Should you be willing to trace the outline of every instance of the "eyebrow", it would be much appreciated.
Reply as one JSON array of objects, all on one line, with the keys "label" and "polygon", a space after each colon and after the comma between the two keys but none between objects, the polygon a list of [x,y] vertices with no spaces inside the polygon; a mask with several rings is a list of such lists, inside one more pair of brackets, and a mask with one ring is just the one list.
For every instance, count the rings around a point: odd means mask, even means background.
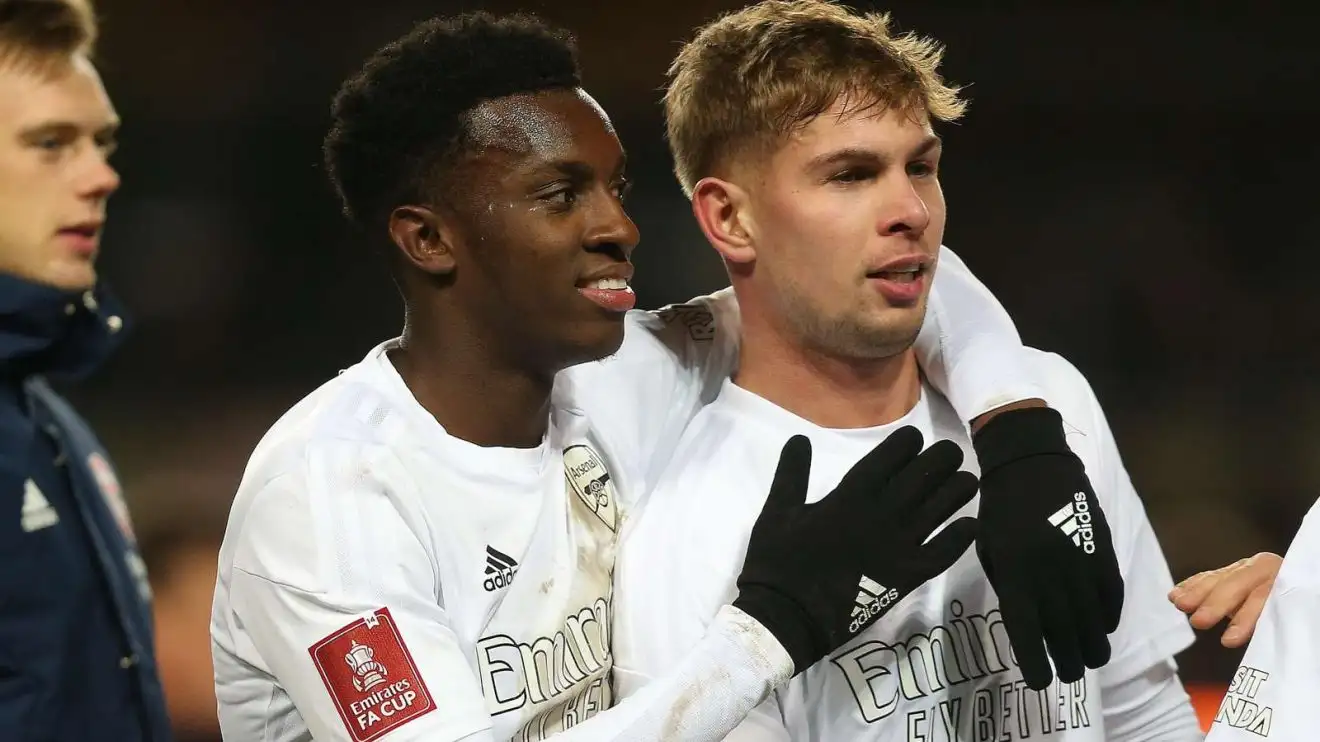
[{"label": "eyebrow", "polygon": [[[65,120],[47,120],[22,129],[19,137],[28,138],[44,134],[79,135],[88,127],[75,121]],[[93,131],[93,136],[98,138],[110,136],[114,136],[119,130],[121,123],[117,118],[97,127]]]},{"label": "eyebrow", "polygon": [[[872,149],[857,147],[848,147],[820,155],[812,159],[808,164],[808,169],[813,170],[846,162],[865,162],[881,165],[888,164],[890,158],[883,154]],[[909,158],[919,157],[925,155],[942,144],[941,138],[937,135],[931,134],[924,139],[908,154]]]},{"label": "eyebrow", "polygon": [[[590,180],[595,176],[596,170],[591,165],[579,160],[555,160],[535,169],[537,173],[555,171],[569,179],[580,182]],[[611,179],[621,176],[626,169],[627,159],[627,153],[623,152],[611,175]]]}]

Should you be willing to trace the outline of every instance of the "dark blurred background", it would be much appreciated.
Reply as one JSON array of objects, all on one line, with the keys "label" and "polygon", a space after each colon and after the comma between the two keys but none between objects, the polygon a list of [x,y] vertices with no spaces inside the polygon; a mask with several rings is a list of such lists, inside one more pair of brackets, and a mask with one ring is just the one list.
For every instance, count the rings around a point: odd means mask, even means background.
[{"label": "dark blurred background", "polygon": [[[1282,551],[1320,488],[1320,387],[1312,373],[1320,358],[1320,292],[1314,289],[1320,217],[1312,209],[1320,82],[1310,9],[1291,13],[1269,3],[1203,4],[1203,11],[1184,3],[904,2],[886,3],[901,28],[934,36],[947,44],[946,75],[968,87],[972,108],[963,123],[947,128],[943,178],[951,214],[946,239],[1008,306],[1028,343],[1066,355],[1088,375],[1100,396],[1177,579],[1262,550]],[[658,104],[665,67],[691,29],[738,2],[495,2],[196,0],[102,0],[101,68],[126,124],[118,164],[126,183],[112,203],[103,270],[136,315],[136,331],[106,371],[72,392],[117,458],[157,587],[161,653],[168,693],[182,733],[202,739],[215,728],[207,629],[217,546],[227,508],[252,446],[283,409],[401,327],[400,303],[386,275],[346,230],[321,170],[319,147],[334,89],[371,51],[429,15],[473,9],[531,10],[578,32],[588,88],[612,115],[631,156],[637,185],[630,207],[644,234],[636,284],[642,306],[656,306],[724,286],[721,267],[696,230],[669,168]],[[1216,630],[1180,659],[1188,682],[1223,684],[1239,656],[1218,647]]]}]

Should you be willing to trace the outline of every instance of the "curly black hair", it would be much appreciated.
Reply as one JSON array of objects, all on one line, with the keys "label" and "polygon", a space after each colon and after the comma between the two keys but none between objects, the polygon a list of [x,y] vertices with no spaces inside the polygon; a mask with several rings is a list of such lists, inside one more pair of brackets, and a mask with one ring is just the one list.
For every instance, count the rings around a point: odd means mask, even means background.
[{"label": "curly black hair", "polygon": [[408,34],[378,50],[359,71],[343,83],[331,106],[332,124],[323,142],[325,165],[348,218],[361,227],[384,216],[398,204],[422,202],[437,195],[447,169],[457,162],[467,144],[466,113],[482,102],[517,94],[578,87],[581,83],[575,43],[571,34],[526,14],[498,16],[480,12],[445,18],[435,18],[419,23]]}]

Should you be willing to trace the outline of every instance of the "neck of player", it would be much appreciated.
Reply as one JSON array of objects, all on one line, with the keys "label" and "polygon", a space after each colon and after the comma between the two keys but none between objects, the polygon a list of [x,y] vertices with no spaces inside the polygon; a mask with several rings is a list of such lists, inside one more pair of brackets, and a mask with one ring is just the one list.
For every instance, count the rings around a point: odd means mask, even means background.
[{"label": "neck of player", "polygon": [[899,420],[915,407],[920,396],[921,381],[915,353],[910,349],[891,357],[878,359],[850,358],[816,348],[758,323],[744,315],[739,367],[733,381],[739,386],[822,428],[851,429],[882,426]]},{"label": "neck of player", "polygon": [[488,338],[483,340],[480,326],[468,323],[441,322],[428,312],[409,312],[399,349],[390,354],[390,359],[421,406],[431,413],[450,435],[482,447],[533,448],[541,444],[547,431],[554,374],[528,370],[500,354]]}]

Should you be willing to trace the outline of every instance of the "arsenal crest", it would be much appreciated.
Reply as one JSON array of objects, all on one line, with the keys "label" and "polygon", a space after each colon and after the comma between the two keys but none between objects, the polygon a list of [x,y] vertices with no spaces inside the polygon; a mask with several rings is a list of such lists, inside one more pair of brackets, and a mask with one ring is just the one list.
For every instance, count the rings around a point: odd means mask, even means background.
[{"label": "arsenal crest", "polygon": [[568,487],[575,492],[582,502],[614,532],[617,526],[617,499],[613,483],[602,459],[596,452],[586,445],[573,445],[564,449],[565,473]]}]

